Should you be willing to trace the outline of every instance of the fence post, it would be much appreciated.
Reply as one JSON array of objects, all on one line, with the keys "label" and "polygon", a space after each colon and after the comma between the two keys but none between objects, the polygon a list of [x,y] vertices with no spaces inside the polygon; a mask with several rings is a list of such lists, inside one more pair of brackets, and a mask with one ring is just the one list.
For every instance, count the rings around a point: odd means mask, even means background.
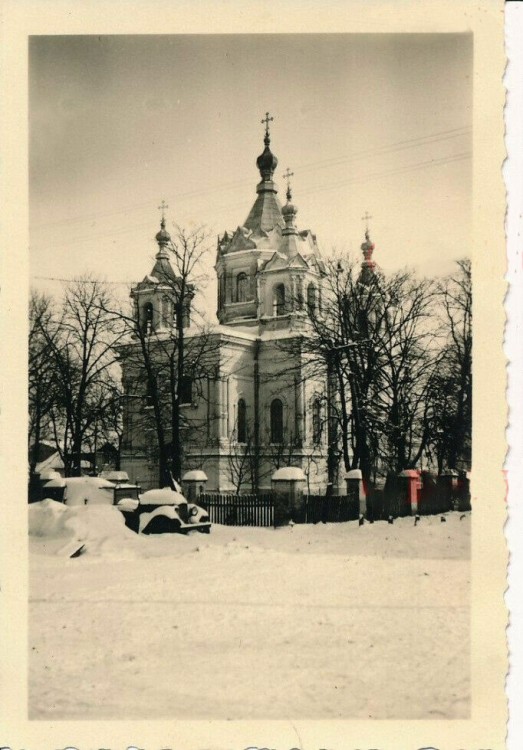
[{"label": "fence post", "polygon": [[458,471],[451,469],[442,472],[439,478],[443,491],[444,497],[448,505],[448,509],[450,510],[454,509],[456,499],[458,480]]},{"label": "fence post", "polygon": [[305,485],[306,479],[304,472],[299,467],[284,467],[279,469],[272,475],[271,480],[274,497],[274,526],[284,525],[294,518],[292,517],[300,512],[303,504],[303,490]]},{"label": "fence post", "polygon": [[185,473],[182,478],[182,487],[187,500],[197,504],[200,496],[204,491],[206,483],[208,479],[206,474],[201,470],[192,470]]},{"label": "fence post", "polygon": [[[411,515],[417,515],[418,511],[418,493],[421,485],[420,482],[420,476],[418,471],[413,469],[410,469],[400,472],[399,477],[403,480],[406,480],[406,487],[408,503],[410,506]],[[405,486],[403,481],[401,483]]]},{"label": "fence post", "polygon": [[354,496],[358,498],[359,508],[359,517],[361,518],[367,515],[367,499],[362,477],[362,473],[360,469],[354,469],[349,471],[345,475],[347,486],[347,493],[350,497]]}]

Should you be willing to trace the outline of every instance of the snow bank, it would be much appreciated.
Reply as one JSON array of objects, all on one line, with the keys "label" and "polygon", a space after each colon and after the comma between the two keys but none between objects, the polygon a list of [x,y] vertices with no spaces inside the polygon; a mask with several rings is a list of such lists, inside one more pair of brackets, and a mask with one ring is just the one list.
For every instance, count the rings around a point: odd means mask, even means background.
[{"label": "snow bank", "polygon": [[51,551],[55,554],[69,555],[83,545],[85,551],[94,554],[117,552],[132,552],[136,542],[139,541],[135,534],[126,527],[124,517],[116,507],[103,505],[67,506],[53,500],[48,499],[29,505],[29,535],[47,540],[62,540],[62,545],[47,545],[46,551]]},{"label": "snow bank", "polygon": [[55,537],[64,535],[67,532],[64,528],[64,522],[69,510],[66,506],[59,502],[50,499],[46,499],[40,502],[34,503],[29,506],[29,534],[34,536],[47,537]]}]

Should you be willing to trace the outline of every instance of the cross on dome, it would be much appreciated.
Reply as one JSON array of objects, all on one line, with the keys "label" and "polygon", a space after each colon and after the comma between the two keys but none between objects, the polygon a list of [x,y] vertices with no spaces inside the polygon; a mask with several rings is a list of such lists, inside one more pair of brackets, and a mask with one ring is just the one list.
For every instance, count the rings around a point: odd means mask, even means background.
[{"label": "cross on dome", "polygon": [[161,205],[157,207],[159,208],[157,209],[161,211],[162,219],[162,223],[165,224],[165,209],[169,208],[168,204],[166,204],[165,200],[162,200]]},{"label": "cross on dome", "polygon": [[370,216],[367,210],[362,218],[363,221],[365,221],[366,227],[365,235],[368,240],[369,228],[369,220],[373,218],[371,215]]},{"label": "cross on dome", "polygon": [[163,199],[159,207],[158,208],[161,212],[161,227],[155,238],[158,243],[160,247],[160,253],[165,252],[164,250],[165,246],[167,246],[171,240],[169,233],[165,230],[165,210],[169,207]]},{"label": "cross on dome", "polygon": [[289,168],[287,167],[286,171],[283,175],[287,182],[287,192],[286,196],[288,201],[290,201],[292,196],[291,191],[290,178],[295,175],[293,174],[295,173],[291,172]]},{"label": "cross on dome", "polygon": [[269,122],[274,121],[274,117],[270,116],[269,117],[269,112],[266,112],[266,114],[265,118],[261,120],[261,124],[265,124],[265,137],[269,137],[270,133],[269,132]]}]

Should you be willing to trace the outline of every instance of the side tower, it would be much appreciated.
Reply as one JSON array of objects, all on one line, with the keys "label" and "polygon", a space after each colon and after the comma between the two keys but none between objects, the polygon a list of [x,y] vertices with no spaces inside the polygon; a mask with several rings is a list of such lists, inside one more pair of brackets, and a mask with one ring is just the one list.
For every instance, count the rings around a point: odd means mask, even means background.
[{"label": "side tower", "polygon": [[158,247],[152,270],[129,292],[133,303],[132,323],[129,338],[119,348],[124,390],[121,465],[135,481],[139,481],[145,487],[169,484],[171,475],[179,478],[181,467],[181,431],[184,421],[179,407],[192,403],[192,378],[188,372],[187,364],[191,303],[195,293],[194,286],[175,272],[171,263],[172,240],[165,227],[164,207],[162,203],[162,216],[160,230],[155,237]]},{"label": "side tower", "polygon": [[[165,228],[165,217],[162,212],[161,227],[155,238],[159,248],[155,258],[155,263],[150,273],[131,290],[131,297],[134,302],[134,315],[137,326],[143,334],[149,335],[153,333],[169,332],[178,327],[186,328],[190,326],[191,303],[194,296],[194,286],[177,276],[173,269],[170,260],[169,248],[172,242],[171,237]],[[162,203],[162,209],[166,207]]]}]

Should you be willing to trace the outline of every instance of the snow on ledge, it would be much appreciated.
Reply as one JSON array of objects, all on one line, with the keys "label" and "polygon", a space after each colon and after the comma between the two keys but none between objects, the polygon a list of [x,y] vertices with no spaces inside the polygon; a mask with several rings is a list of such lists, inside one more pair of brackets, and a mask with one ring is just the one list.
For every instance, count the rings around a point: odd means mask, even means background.
[{"label": "snow on ledge", "polygon": [[208,480],[207,476],[203,470],[190,470],[185,473],[182,478],[182,482],[187,481],[200,481],[204,482]]},{"label": "snow on ledge", "polygon": [[272,476],[272,481],[305,481],[306,479],[305,475],[302,469],[295,467],[282,467],[275,472]]}]

